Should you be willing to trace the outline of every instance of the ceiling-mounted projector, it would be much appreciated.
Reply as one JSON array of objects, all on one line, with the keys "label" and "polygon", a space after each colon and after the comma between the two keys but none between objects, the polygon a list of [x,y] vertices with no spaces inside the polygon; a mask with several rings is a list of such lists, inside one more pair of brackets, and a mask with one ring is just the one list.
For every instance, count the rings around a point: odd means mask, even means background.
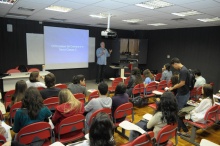
[{"label": "ceiling-mounted projector", "polygon": [[110,19],[111,15],[109,13],[108,16],[108,20],[107,29],[103,31],[101,31],[101,36],[104,38],[113,38],[113,39],[117,37],[117,32],[110,30]]}]

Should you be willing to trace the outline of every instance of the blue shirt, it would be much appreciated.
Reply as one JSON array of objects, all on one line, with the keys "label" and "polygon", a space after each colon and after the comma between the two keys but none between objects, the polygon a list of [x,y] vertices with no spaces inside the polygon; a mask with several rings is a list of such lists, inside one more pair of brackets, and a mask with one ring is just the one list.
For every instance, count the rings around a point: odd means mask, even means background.
[{"label": "blue shirt", "polygon": [[145,84],[149,84],[151,81],[152,80],[148,77],[147,77],[144,82]]},{"label": "blue shirt", "polygon": [[110,55],[107,49],[103,48],[98,48],[96,51],[97,60],[97,64],[100,65],[106,65],[106,61],[107,63],[106,58],[110,56]]}]

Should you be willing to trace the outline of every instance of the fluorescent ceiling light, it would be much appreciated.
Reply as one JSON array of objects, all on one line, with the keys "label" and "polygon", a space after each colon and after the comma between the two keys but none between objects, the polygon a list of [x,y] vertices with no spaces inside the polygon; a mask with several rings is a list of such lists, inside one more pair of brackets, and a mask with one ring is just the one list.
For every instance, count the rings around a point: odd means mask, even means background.
[{"label": "fluorescent ceiling light", "polygon": [[200,19],[196,19],[203,22],[211,22],[220,21],[220,18],[218,17],[214,17],[216,18],[210,18]]},{"label": "fluorescent ceiling light", "polygon": [[172,4],[164,1],[158,0],[148,0],[150,1],[142,2],[134,5],[136,5],[137,6],[146,8],[151,9],[156,9],[166,7],[174,5]]},{"label": "fluorescent ceiling light", "polygon": [[185,16],[189,16],[202,14],[202,13],[192,10],[190,11],[188,11],[176,13],[171,13],[174,15],[185,17]]},{"label": "fluorescent ceiling light", "polygon": [[18,0],[0,0],[0,3],[4,4],[8,4],[12,5]]},{"label": "fluorescent ceiling light", "polygon": [[156,23],[152,24],[146,24],[148,25],[157,26],[161,26],[166,25],[168,24],[160,23]]},{"label": "fluorescent ceiling light", "polygon": [[122,20],[122,21],[130,23],[137,23],[145,20],[137,19],[128,19],[126,20]]},{"label": "fluorescent ceiling light", "polygon": [[31,15],[18,14],[13,13],[10,13],[6,14],[6,17],[15,18],[21,19],[25,19],[29,17]]},{"label": "fluorescent ceiling light", "polygon": [[71,8],[64,7],[52,5],[44,9],[49,10],[61,12],[68,12],[72,10]]},{"label": "fluorescent ceiling light", "polygon": [[[98,13],[100,14],[94,14],[88,15],[95,18],[100,18],[101,19],[109,17],[108,16],[108,14]],[[111,18],[113,15],[110,15]]]}]

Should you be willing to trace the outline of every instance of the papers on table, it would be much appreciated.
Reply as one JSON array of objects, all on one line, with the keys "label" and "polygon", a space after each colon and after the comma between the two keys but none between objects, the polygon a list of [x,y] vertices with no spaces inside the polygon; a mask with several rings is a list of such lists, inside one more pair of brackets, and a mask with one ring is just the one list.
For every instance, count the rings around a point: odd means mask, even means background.
[{"label": "papers on table", "polygon": [[[124,80],[128,78],[126,77],[120,77]],[[115,78],[109,78],[109,80],[113,81]]]},{"label": "papers on table", "polygon": [[91,92],[97,91],[97,89],[89,89],[86,91]]},{"label": "papers on table", "polygon": [[220,96],[216,95],[213,95],[214,98],[219,99],[220,99]]},{"label": "papers on table", "polygon": [[2,127],[4,127],[6,131],[6,139],[7,141],[11,141],[12,139],[11,135],[10,130],[12,127],[8,125],[3,121],[2,122]]},{"label": "papers on table", "polygon": [[194,106],[198,106],[200,104],[198,102],[191,100],[190,100],[186,103],[189,105]]},{"label": "papers on table", "polygon": [[60,142],[55,142],[52,144],[48,146],[65,146]]},{"label": "papers on table", "polygon": [[168,91],[169,87],[165,87],[165,89],[163,90]]},{"label": "papers on table", "polygon": [[162,95],[163,93],[159,91],[155,90],[151,92],[157,95]]},{"label": "papers on table", "polygon": [[118,125],[124,129],[129,130],[133,130],[138,132],[142,134],[146,133],[147,132],[138,126],[128,121],[124,121],[122,122]]},{"label": "papers on table", "polygon": [[1,102],[0,103],[0,109],[3,115],[4,114],[6,113],[6,112],[4,104]]},{"label": "papers on table", "polygon": [[158,84],[160,82],[157,81],[153,81],[156,82]]},{"label": "papers on table", "polygon": [[152,115],[148,113],[144,115],[143,118],[149,121],[153,116],[154,115]]},{"label": "papers on table", "polygon": [[88,133],[84,136],[85,138],[85,139],[89,140],[89,133]]}]

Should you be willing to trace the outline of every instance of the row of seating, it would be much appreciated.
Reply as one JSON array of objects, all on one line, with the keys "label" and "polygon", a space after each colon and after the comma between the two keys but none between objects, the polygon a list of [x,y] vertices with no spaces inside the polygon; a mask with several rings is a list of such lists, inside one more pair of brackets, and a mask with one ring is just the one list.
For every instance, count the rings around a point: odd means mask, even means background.
[{"label": "row of seating", "polygon": [[[6,72],[7,74],[16,73],[20,73],[21,71],[17,68],[13,68],[15,69],[10,69]],[[31,68],[26,71],[28,72],[32,72],[37,71],[37,72],[41,71],[37,68]]]}]

